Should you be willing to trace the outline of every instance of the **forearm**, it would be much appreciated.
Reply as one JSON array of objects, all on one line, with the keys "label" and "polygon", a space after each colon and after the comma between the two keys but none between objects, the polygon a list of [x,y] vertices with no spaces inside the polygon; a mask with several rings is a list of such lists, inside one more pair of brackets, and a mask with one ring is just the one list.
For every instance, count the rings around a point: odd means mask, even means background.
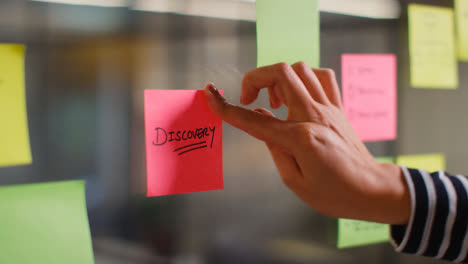
[{"label": "forearm", "polygon": [[401,167],[407,181],[412,203],[411,210],[411,215],[408,224],[404,225],[395,225],[391,226],[391,231],[394,245],[397,251],[407,253],[428,256],[458,262],[466,261],[468,248],[467,226],[468,224],[468,200],[467,196],[468,184],[468,180],[463,176],[451,176],[441,171],[430,174],[426,171],[408,169]]}]

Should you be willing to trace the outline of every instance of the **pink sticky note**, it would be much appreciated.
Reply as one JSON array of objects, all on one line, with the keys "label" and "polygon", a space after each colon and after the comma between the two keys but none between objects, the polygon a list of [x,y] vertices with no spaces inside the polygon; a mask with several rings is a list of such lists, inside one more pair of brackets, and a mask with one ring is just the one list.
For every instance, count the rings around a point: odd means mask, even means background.
[{"label": "pink sticky note", "polygon": [[397,85],[396,56],[392,54],[344,54],[342,57],[342,77],[343,103],[345,112],[351,123],[361,140],[366,141],[377,141],[392,140],[396,139],[397,133]]},{"label": "pink sticky note", "polygon": [[204,97],[203,91],[183,90],[145,90],[145,124],[147,163],[147,196],[158,196],[194,192],[223,189],[222,154],[222,121],[211,112]]}]

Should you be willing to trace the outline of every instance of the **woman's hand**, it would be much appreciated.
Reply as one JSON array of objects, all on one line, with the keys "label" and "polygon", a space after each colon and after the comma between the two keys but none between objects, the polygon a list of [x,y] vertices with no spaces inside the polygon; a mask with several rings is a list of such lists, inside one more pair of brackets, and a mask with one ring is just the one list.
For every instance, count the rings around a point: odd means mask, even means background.
[{"label": "woman's hand", "polygon": [[206,86],[205,93],[210,109],[218,116],[228,123],[265,142],[269,149],[284,183],[311,207],[328,216],[366,220],[394,224],[407,224],[410,213],[410,199],[407,185],[399,167],[392,164],[379,164],[369,152],[353,130],[343,110],[339,88],[333,71],[326,69],[312,70],[304,61],[291,66],[284,63],[259,68],[249,72],[243,77],[241,103],[247,105],[255,101],[261,89],[268,88],[271,106],[276,109],[283,104],[288,107],[288,116],[286,120],[277,119],[272,113],[264,109],[249,110],[229,104],[211,83]]}]

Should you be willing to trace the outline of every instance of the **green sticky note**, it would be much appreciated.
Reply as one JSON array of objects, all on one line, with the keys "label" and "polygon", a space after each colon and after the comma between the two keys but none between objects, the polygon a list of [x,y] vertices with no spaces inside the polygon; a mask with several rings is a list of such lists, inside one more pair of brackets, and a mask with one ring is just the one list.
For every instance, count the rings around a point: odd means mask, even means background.
[{"label": "green sticky note", "polygon": [[381,163],[394,163],[394,158],[392,157],[376,157],[376,160]]},{"label": "green sticky note", "polygon": [[456,21],[457,35],[458,43],[457,43],[459,59],[464,61],[468,61],[468,0],[455,0],[456,16]]},{"label": "green sticky note", "polygon": [[258,67],[284,62],[291,64],[301,61],[305,61],[312,67],[319,68],[320,60],[320,20],[317,0],[256,0],[256,7],[257,43],[257,53],[258,57],[257,64]]},{"label": "green sticky note", "polygon": [[24,81],[24,60],[25,48],[23,45],[9,44],[0,44],[0,122],[3,126],[0,130],[0,167],[17,165],[30,164],[32,160],[30,148],[28,126],[26,109],[26,105]]},{"label": "green sticky note", "polygon": [[346,219],[338,219],[338,235],[337,248],[344,248],[367,245],[389,241],[390,238],[389,225],[363,221],[354,220]]},{"label": "green sticky note", "polygon": [[446,165],[445,156],[442,154],[424,154],[420,155],[404,155],[397,157],[397,164],[402,165],[409,168],[426,170],[430,172],[435,172],[441,170],[445,171]]},{"label": "green sticky note", "polygon": [[408,8],[409,37],[411,85],[416,88],[425,88],[456,89],[458,86],[458,66],[455,44],[454,14],[453,9],[416,4],[410,4]]},{"label": "green sticky note", "polygon": [[94,263],[85,201],[84,182],[80,181],[34,184],[0,187],[0,263],[29,264],[90,264]]}]

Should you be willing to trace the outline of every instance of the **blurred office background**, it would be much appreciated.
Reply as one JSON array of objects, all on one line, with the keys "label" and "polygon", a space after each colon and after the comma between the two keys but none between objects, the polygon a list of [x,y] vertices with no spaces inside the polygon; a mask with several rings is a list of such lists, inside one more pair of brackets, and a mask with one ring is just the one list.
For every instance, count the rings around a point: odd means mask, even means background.
[{"label": "blurred office background", "polygon": [[[256,67],[255,1],[227,0],[94,0],[85,5],[62,4],[54,1],[0,0],[0,42],[26,43],[26,87],[29,124],[34,164],[27,166],[0,169],[0,185],[79,179],[86,180],[87,203],[96,264],[119,263],[323,263],[440,263],[434,260],[397,254],[388,243],[344,250],[336,250],[336,220],[320,215],[299,200],[283,185],[266,148],[262,143],[225,124],[223,145],[225,190],[219,191],[150,198],[144,196],[146,171],[144,140],[143,89],[202,89],[207,82],[213,82],[224,91],[226,98],[235,103],[239,101],[241,79],[244,73]],[[406,9],[407,0],[321,0],[321,66],[335,69],[339,79],[341,53],[397,53],[399,62],[399,137],[397,141],[366,144],[375,156],[440,152],[447,156],[448,171],[468,175],[468,141],[464,138],[468,133],[468,122],[464,116],[468,94],[468,64],[460,63],[460,87],[457,91],[419,90],[409,87]],[[452,6],[452,0],[422,0],[410,2]],[[268,107],[268,97],[263,93],[254,106]],[[285,107],[276,112],[279,116],[286,117]],[[87,1],[71,0],[62,2],[82,3]]]}]

